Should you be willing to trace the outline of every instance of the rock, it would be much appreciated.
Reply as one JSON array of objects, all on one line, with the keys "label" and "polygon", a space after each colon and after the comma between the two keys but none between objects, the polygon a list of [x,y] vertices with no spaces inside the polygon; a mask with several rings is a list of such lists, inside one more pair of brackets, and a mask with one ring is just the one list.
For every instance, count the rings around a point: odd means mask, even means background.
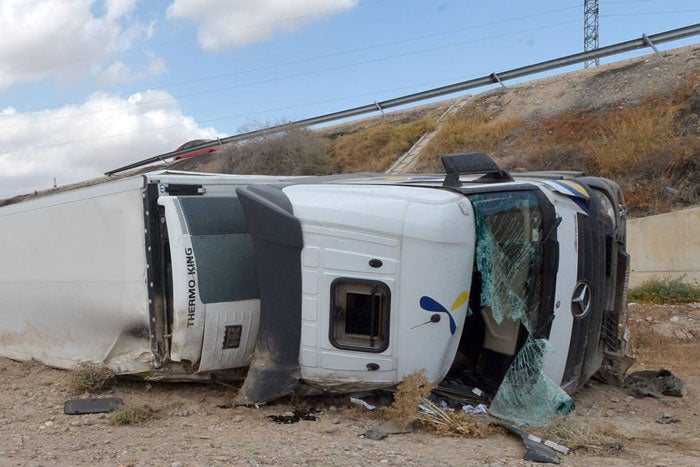
[{"label": "rock", "polygon": [[389,435],[383,431],[376,427],[373,427],[363,434],[366,439],[376,440],[380,440],[385,438]]},{"label": "rock", "polygon": [[681,330],[683,329],[678,329],[673,332],[674,336],[682,340],[693,340],[695,337],[691,331]]},{"label": "rock", "polygon": [[670,413],[664,413],[660,418],[655,421],[660,424],[665,424],[678,423],[681,421],[680,420],[676,418]]}]

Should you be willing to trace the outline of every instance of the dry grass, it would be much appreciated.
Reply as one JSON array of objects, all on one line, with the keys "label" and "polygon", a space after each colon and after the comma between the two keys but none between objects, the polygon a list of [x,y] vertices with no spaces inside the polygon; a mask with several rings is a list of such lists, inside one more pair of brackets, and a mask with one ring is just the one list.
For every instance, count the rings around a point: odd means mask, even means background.
[{"label": "dry grass", "polygon": [[317,138],[312,131],[304,128],[295,128],[287,131],[238,144],[227,145],[220,151],[206,155],[183,160],[171,165],[173,169],[239,174],[294,175],[324,175],[332,172],[331,160],[328,151],[328,142],[321,138]]},{"label": "dry grass", "polygon": [[[488,424],[477,417],[469,415],[463,412],[447,412],[426,398],[437,385],[428,381],[425,375],[425,370],[421,370],[406,377],[397,387],[393,404],[383,410],[383,414],[388,418],[398,423],[403,430],[412,425],[418,425],[445,435],[452,436],[485,437],[493,431]],[[430,412],[420,411],[418,405],[422,405],[430,410]]]},{"label": "dry grass", "polygon": [[114,382],[115,378],[115,374],[110,370],[101,366],[89,363],[82,363],[77,367],[71,371],[68,380],[69,389],[73,394],[92,393],[100,393],[110,388]]},{"label": "dry grass", "polygon": [[565,417],[561,417],[549,426],[545,428],[537,430],[533,433],[544,439],[548,439],[557,443],[565,446],[572,450],[594,450],[608,449],[612,446],[617,445],[623,440],[623,436],[617,432],[614,426],[608,423],[602,424],[596,424],[575,415]]},{"label": "dry grass", "polygon": [[428,117],[411,122],[383,123],[355,133],[340,136],[334,141],[330,150],[333,158],[334,172],[381,172],[387,169],[424,134],[435,128],[435,119]]},{"label": "dry grass", "polygon": [[692,434],[673,434],[667,433],[662,436],[655,432],[648,430],[642,432],[631,437],[630,439],[641,444],[663,446],[667,446],[678,450],[697,453],[699,451],[697,438]]},{"label": "dry grass", "polygon": [[394,396],[394,401],[392,405],[384,409],[385,415],[390,419],[395,421],[400,424],[401,428],[405,429],[415,422],[419,417],[418,407],[437,385],[428,381],[425,375],[425,370],[421,370],[405,377],[402,383],[397,386],[397,390]]},{"label": "dry grass", "polygon": [[[477,102],[448,119],[423,152],[417,166],[419,170],[431,172],[442,170],[439,158],[441,154],[477,151],[489,153],[506,169],[525,168],[531,170],[579,170],[591,175],[612,178],[621,185],[629,208],[635,215],[661,212],[700,201],[700,185],[696,182],[700,174],[700,128],[699,124],[700,101],[697,97],[700,84],[700,73],[688,77],[682,85],[671,94],[662,96],[651,96],[641,104],[583,111],[575,109],[553,117],[527,122],[520,119],[502,118],[495,114],[487,114]],[[668,186],[678,191],[675,195],[664,191]]]},{"label": "dry grass", "polygon": [[144,406],[130,407],[124,406],[110,415],[108,421],[110,425],[114,426],[139,424],[152,419],[156,417],[158,411],[145,404]]},{"label": "dry grass", "polygon": [[494,432],[492,426],[478,417],[461,411],[450,412],[446,411],[427,399],[423,399],[422,405],[431,411],[429,412],[419,412],[417,420],[421,425],[432,429],[442,435],[449,436],[455,436],[483,438]]},{"label": "dry grass", "polygon": [[[673,207],[696,203],[700,198],[700,190],[696,181],[700,173],[700,130],[698,119],[697,89],[700,84],[700,75],[690,76],[673,94],[665,96],[651,96],[641,104],[586,112],[576,110],[529,125],[516,139],[513,146],[520,149],[530,169],[541,170],[580,170],[592,175],[615,179],[622,187],[628,207],[635,214],[647,214],[667,211]],[[679,190],[675,196],[664,191],[667,186]]]},{"label": "dry grass", "polygon": [[471,105],[461,110],[456,114],[446,119],[439,131],[433,138],[420,155],[417,166],[419,170],[431,172],[442,170],[438,156],[445,154],[469,152],[478,152],[493,153],[500,146],[512,138],[516,129],[522,125],[522,121],[518,119],[501,119],[488,115],[476,105]]},{"label": "dry grass", "polygon": [[[675,373],[681,373],[684,377],[695,376],[700,376],[700,367],[697,363],[697,356],[700,351],[700,343],[696,340],[681,340],[677,338],[661,335],[654,329],[654,325],[661,321],[667,321],[671,316],[661,312],[668,307],[652,307],[635,308],[634,313],[635,319],[630,319],[630,326],[631,338],[629,351],[636,359],[635,365],[644,368],[666,368]],[[651,317],[653,321],[647,321],[646,317]]]},{"label": "dry grass", "polygon": [[623,108],[600,115],[593,122],[591,136],[584,142],[583,149],[589,155],[599,174],[606,177],[614,178],[631,172],[646,171],[665,167],[672,158],[684,155],[684,129],[678,125],[677,116],[681,109],[679,104],[661,98],[657,98],[636,106]]}]

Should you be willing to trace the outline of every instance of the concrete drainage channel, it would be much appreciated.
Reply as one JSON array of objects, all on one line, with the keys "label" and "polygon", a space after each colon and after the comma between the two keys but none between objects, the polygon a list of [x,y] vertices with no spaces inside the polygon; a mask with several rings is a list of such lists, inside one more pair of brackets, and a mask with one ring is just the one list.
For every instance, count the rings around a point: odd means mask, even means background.
[{"label": "concrete drainage channel", "polygon": [[437,120],[435,129],[426,133],[406,152],[393,163],[385,172],[389,174],[398,174],[411,173],[414,169],[419,156],[424,148],[440,130],[446,118],[454,115],[471,100],[474,96],[468,95],[455,101]]}]

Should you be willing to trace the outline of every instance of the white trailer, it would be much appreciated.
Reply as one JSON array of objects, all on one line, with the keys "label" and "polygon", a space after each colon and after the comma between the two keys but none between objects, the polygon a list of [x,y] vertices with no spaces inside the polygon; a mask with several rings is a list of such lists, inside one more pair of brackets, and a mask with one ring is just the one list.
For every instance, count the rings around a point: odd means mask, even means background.
[{"label": "white trailer", "polygon": [[506,174],[483,154],[443,156],[447,176],[389,177],[381,174],[299,178],[156,172],[42,197],[0,207],[0,237],[5,252],[0,277],[1,294],[0,356],[35,360],[66,369],[85,361],[103,364],[118,373],[157,379],[204,379],[247,375],[239,397],[242,402],[266,401],[297,391],[350,391],[394,386],[409,374],[423,369],[432,382],[451,376],[511,400],[524,374],[533,395],[541,382],[547,391],[575,391],[609,358],[624,353],[626,269],[624,204],[618,187],[611,181],[569,173]]}]

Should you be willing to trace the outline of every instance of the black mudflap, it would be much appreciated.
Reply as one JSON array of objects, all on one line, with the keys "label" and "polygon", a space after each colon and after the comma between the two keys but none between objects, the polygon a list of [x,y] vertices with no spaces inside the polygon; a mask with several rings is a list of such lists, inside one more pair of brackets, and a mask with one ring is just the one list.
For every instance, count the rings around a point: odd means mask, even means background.
[{"label": "black mudflap", "polygon": [[261,306],[259,331],[254,354],[247,376],[235,403],[244,405],[269,401],[292,393],[298,383],[300,375],[299,356],[301,325],[302,284],[301,279],[301,253],[303,242],[300,222],[294,217],[291,203],[281,189],[263,185],[238,188],[237,193],[246,216],[254,247],[260,294]]}]

